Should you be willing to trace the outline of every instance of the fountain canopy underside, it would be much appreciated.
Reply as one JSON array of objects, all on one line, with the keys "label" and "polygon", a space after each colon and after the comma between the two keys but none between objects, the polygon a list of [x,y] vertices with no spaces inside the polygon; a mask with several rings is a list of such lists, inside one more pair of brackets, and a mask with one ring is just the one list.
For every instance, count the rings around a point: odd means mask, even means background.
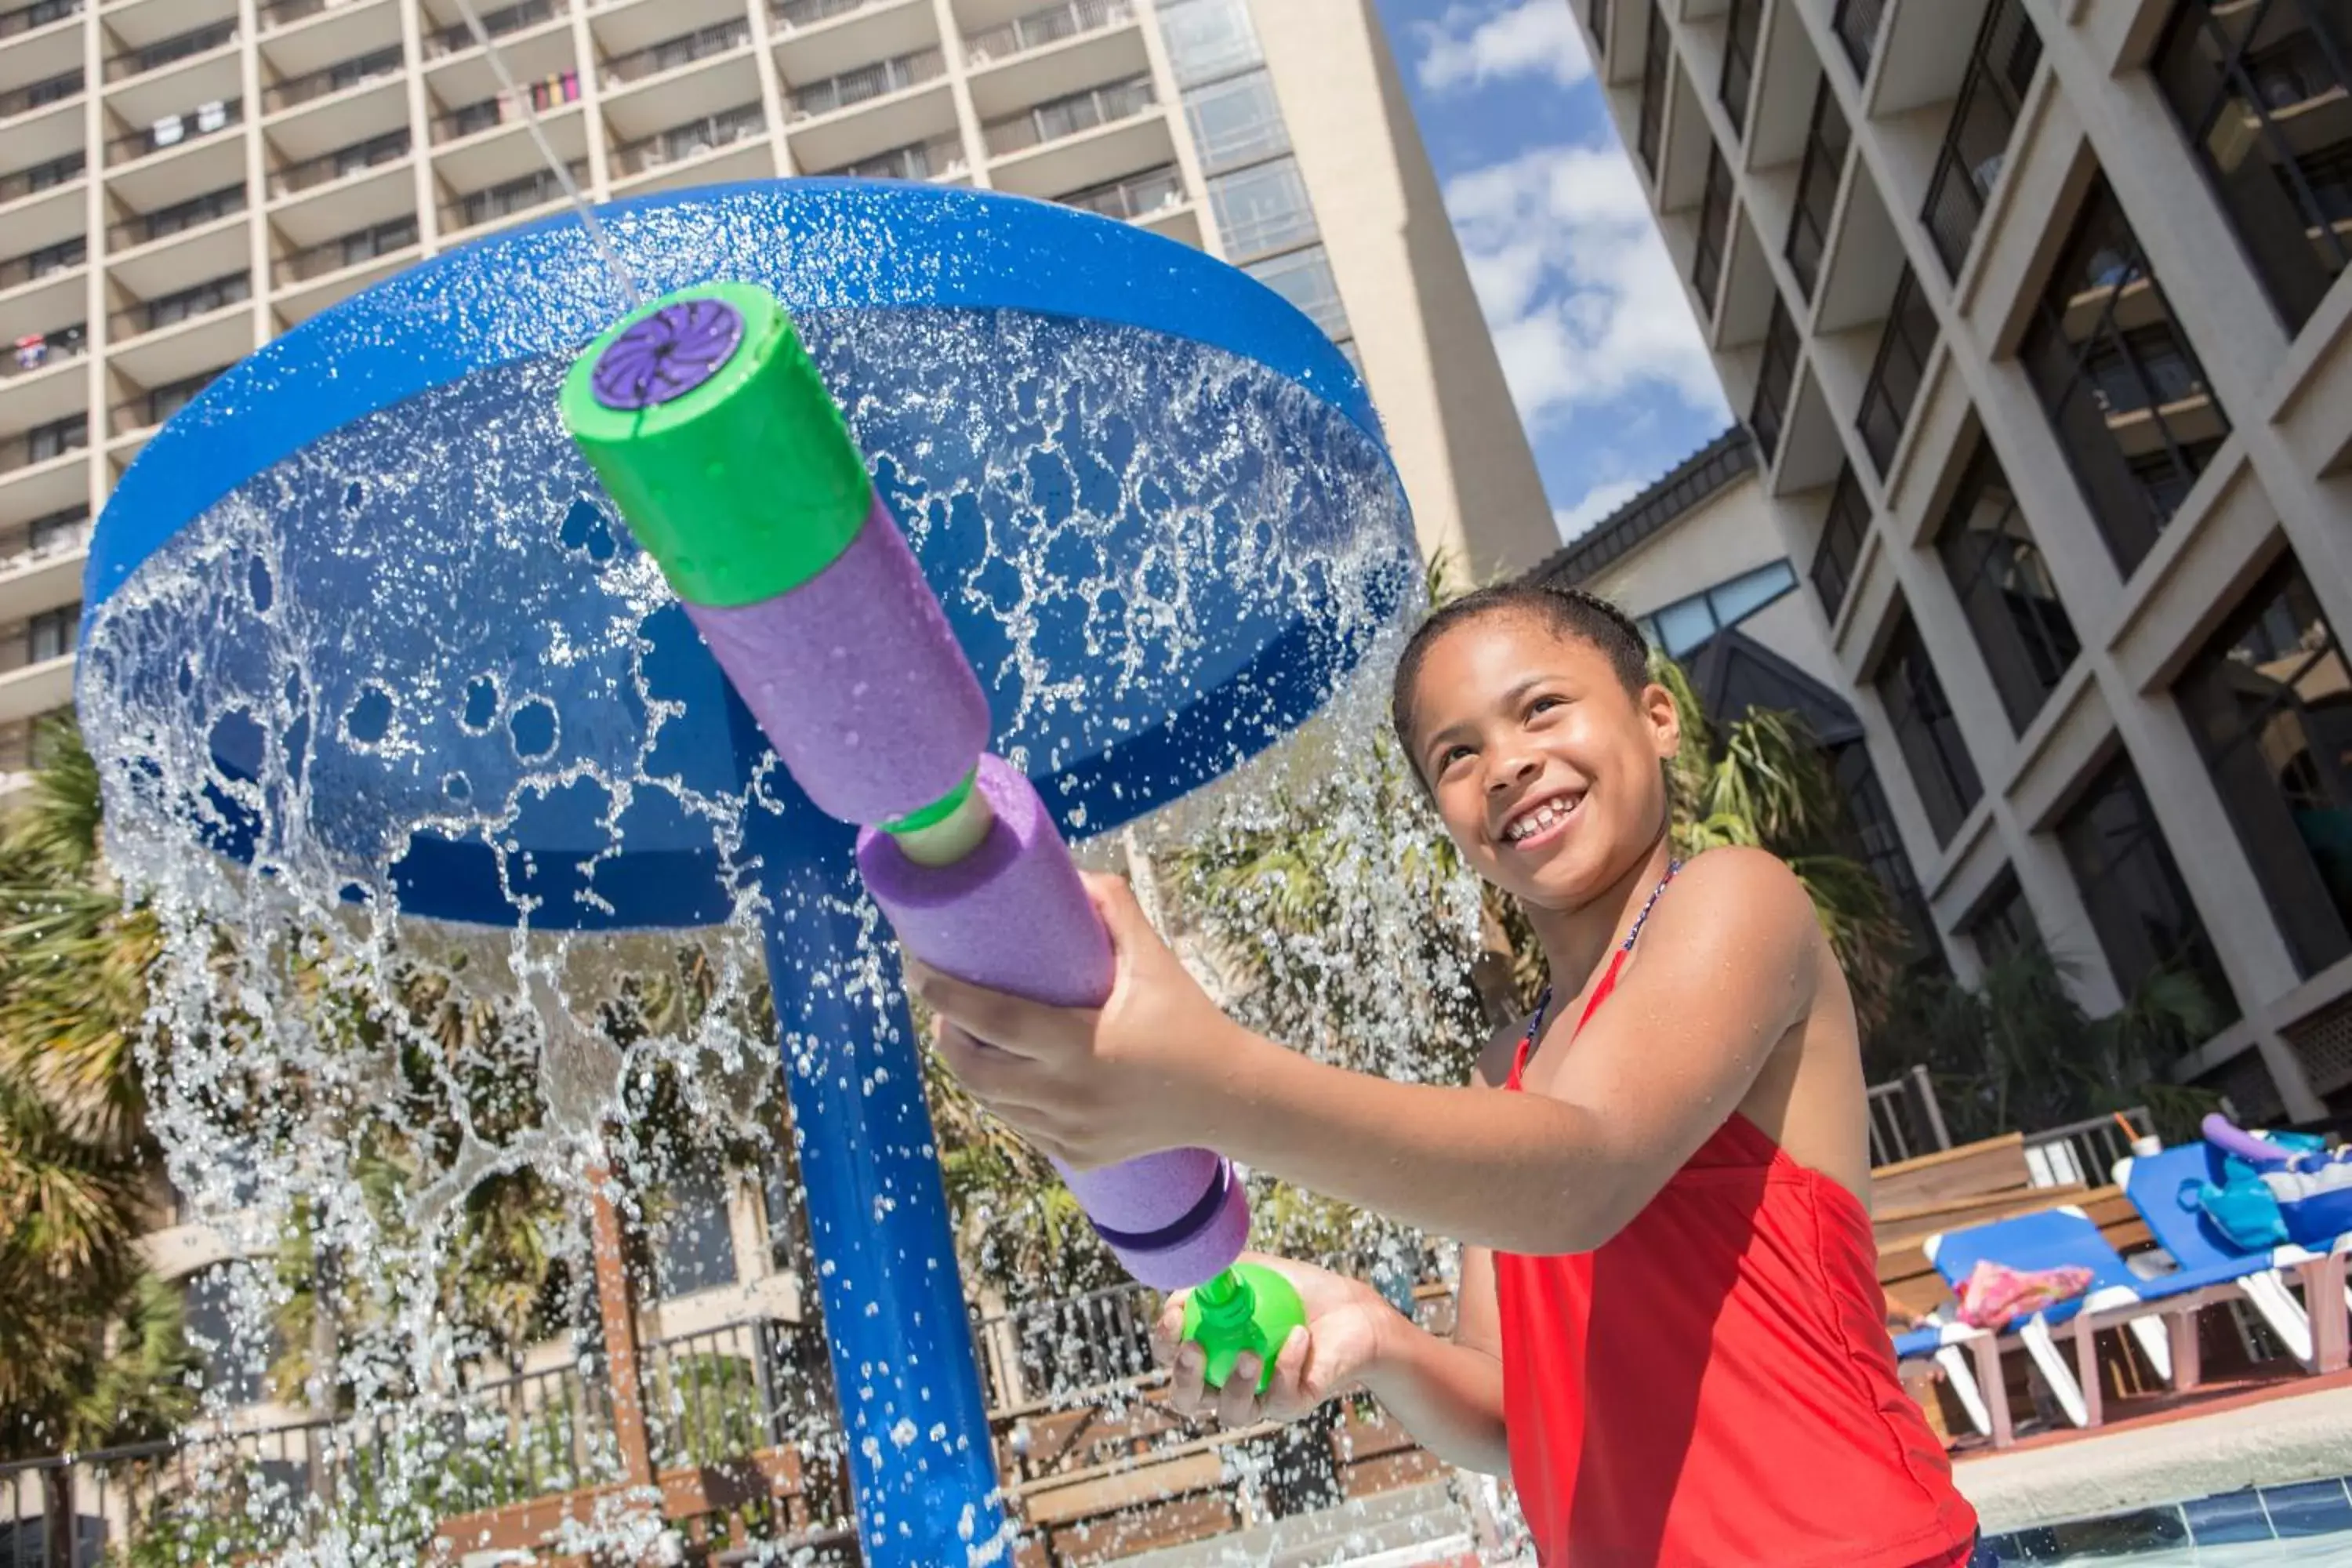
[{"label": "fountain canopy underside", "polygon": [[[433,918],[565,930],[696,926],[727,921],[745,889],[744,802],[831,854],[845,841],[796,794],[560,424],[556,391],[572,355],[631,302],[573,216],[457,248],[331,309],[224,374],[148,444],[106,508],[91,548],[78,700],[107,769],[110,812],[291,879]],[[764,285],[790,308],[990,696],[998,749],[1028,772],[1074,839],[1114,827],[1227,771],[1307,718],[1360,662],[1417,584],[1410,518],[1363,389],[1342,354],[1287,301],[1208,256],[1121,224],[1026,199],[896,184],[793,180],[699,190],[600,208],[614,249],[646,295],[721,278]]]}]

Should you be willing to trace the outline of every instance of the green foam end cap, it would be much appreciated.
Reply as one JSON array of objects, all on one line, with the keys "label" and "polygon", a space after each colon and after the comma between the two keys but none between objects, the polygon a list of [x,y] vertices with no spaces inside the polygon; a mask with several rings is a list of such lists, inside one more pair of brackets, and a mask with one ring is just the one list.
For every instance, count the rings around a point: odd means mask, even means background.
[{"label": "green foam end cap", "polygon": [[1271,1385],[1277,1354],[1293,1331],[1307,1322],[1305,1305],[1292,1283],[1278,1271],[1259,1264],[1239,1263],[1191,1292],[1186,1298],[1181,1338],[1201,1344],[1206,1354],[1204,1380],[1210,1388],[1223,1388],[1241,1354],[1256,1353],[1262,1363],[1256,1388],[1262,1394]]},{"label": "green foam end cap", "polygon": [[[721,282],[682,289],[634,310],[591,343],[575,360],[561,390],[561,411],[567,429],[642,546],[656,558],[674,590],[689,603],[723,608],[755,604],[810,581],[842,553],[871,512],[875,492],[863,459],[781,301],[756,285]],[[641,407],[615,408],[599,400],[593,384],[598,361],[623,333],[659,310],[697,300],[720,300],[741,317],[741,340],[716,371],[681,395]]]}]

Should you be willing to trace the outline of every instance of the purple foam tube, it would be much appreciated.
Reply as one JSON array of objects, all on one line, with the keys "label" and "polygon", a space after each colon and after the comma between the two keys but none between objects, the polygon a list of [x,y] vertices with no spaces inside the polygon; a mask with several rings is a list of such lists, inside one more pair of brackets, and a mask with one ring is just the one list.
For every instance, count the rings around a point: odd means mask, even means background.
[{"label": "purple foam tube", "polygon": [[687,603],[686,610],[797,784],[820,809],[839,820],[870,826],[900,819],[959,789],[990,740],[988,702],[915,558],[878,494],[863,525],[838,556],[812,581],[756,603],[731,608]]},{"label": "purple foam tube", "polygon": [[[992,810],[993,825],[976,850],[953,865],[931,868],[910,859],[890,834],[869,827],[858,837],[860,873],[908,949],[959,978],[1057,1005],[1097,1006],[1109,995],[1113,952],[1046,807],[1024,774],[994,756],[982,756],[974,784]],[[1158,1289],[1187,1289],[1220,1272],[1238,1257],[1247,1239],[1246,1194],[1225,1161],[1206,1150],[1177,1148],[1090,1172],[1056,1165],[1096,1228],[1133,1276]]]},{"label": "purple foam tube", "polygon": [[[631,314],[582,354],[562,389],[565,424],[794,779],[822,811],[864,827],[859,863],[908,952],[948,974],[1052,1004],[1092,1006],[1108,994],[1108,942],[1048,813],[1018,772],[984,755],[992,729],[986,698],[787,314],[771,294],[743,284],[687,289]],[[1065,1173],[1087,1215],[1136,1277],[1165,1289],[1199,1284],[1234,1260],[1246,1233],[1246,1198],[1229,1164],[1209,1151],[1180,1149],[1102,1171]]]}]

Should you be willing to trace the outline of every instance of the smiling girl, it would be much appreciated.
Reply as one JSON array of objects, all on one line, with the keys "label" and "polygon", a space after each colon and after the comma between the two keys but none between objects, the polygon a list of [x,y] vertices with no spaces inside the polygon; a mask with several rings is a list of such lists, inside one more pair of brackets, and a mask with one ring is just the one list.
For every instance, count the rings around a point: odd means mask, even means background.
[{"label": "smiling girl", "polygon": [[1440,1340],[1391,1310],[1370,1287],[1299,1263],[1271,1260],[1299,1287],[1310,1321],[1282,1347],[1266,1393],[1246,1360],[1220,1392],[1203,1388],[1199,1348],[1174,1345],[1175,1302],[1160,1330],[1179,1405],[1235,1423],[1289,1416],[1350,1387],[1370,1390],[1426,1447],[1454,1464],[1511,1476],[1546,1564],[1897,1568],[1968,1563],[1976,1526],[1939,1444],[1898,1381],[1874,1268],[1863,1078],[1852,1001],[1803,889],[1783,863],[1755,849],[1720,849],[1675,864],[1665,765],[1681,742],[1673,698],[1650,679],[1643,640],[1621,611],[1593,596],[1517,583],[1471,594],[1431,616],[1402,655],[1393,691],[1395,731],[1447,830],[1472,868],[1523,904],[1552,980],[1531,1018],[1495,1037],[1466,1089],[1403,1084],[1319,1065],[1224,1017],[1151,930],[1123,882],[1089,882],[1118,953],[1115,989],[1101,1009],[1049,1009],[916,968],[914,986],[942,1020],[939,1049],[976,1096],[1045,1150],[1083,1169],[1177,1145],[1208,1145],[1255,1169],[1465,1243],[1456,1331]]}]

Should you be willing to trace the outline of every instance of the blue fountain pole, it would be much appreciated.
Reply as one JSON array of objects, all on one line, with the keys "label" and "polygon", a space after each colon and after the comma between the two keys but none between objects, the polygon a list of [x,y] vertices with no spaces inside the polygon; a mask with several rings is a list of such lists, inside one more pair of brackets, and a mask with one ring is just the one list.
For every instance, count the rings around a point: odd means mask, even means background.
[{"label": "blue fountain pole", "polygon": [[[895,949],[862,925],[853,856],[855,829],[823,817],[779,767],[771,768],[747,817],[746,851],[761,860],[764,941],[802,1184],[835,1383],[845,1428],[859,1533],[868,1568],[948,1568],[1009,1560],[1009,1544],[970,1319],[964,1300],[914,1028],[904,1005]],[[768,748],[754,721],[730,690],[729,702],[739,757],[757,760]]]}]

